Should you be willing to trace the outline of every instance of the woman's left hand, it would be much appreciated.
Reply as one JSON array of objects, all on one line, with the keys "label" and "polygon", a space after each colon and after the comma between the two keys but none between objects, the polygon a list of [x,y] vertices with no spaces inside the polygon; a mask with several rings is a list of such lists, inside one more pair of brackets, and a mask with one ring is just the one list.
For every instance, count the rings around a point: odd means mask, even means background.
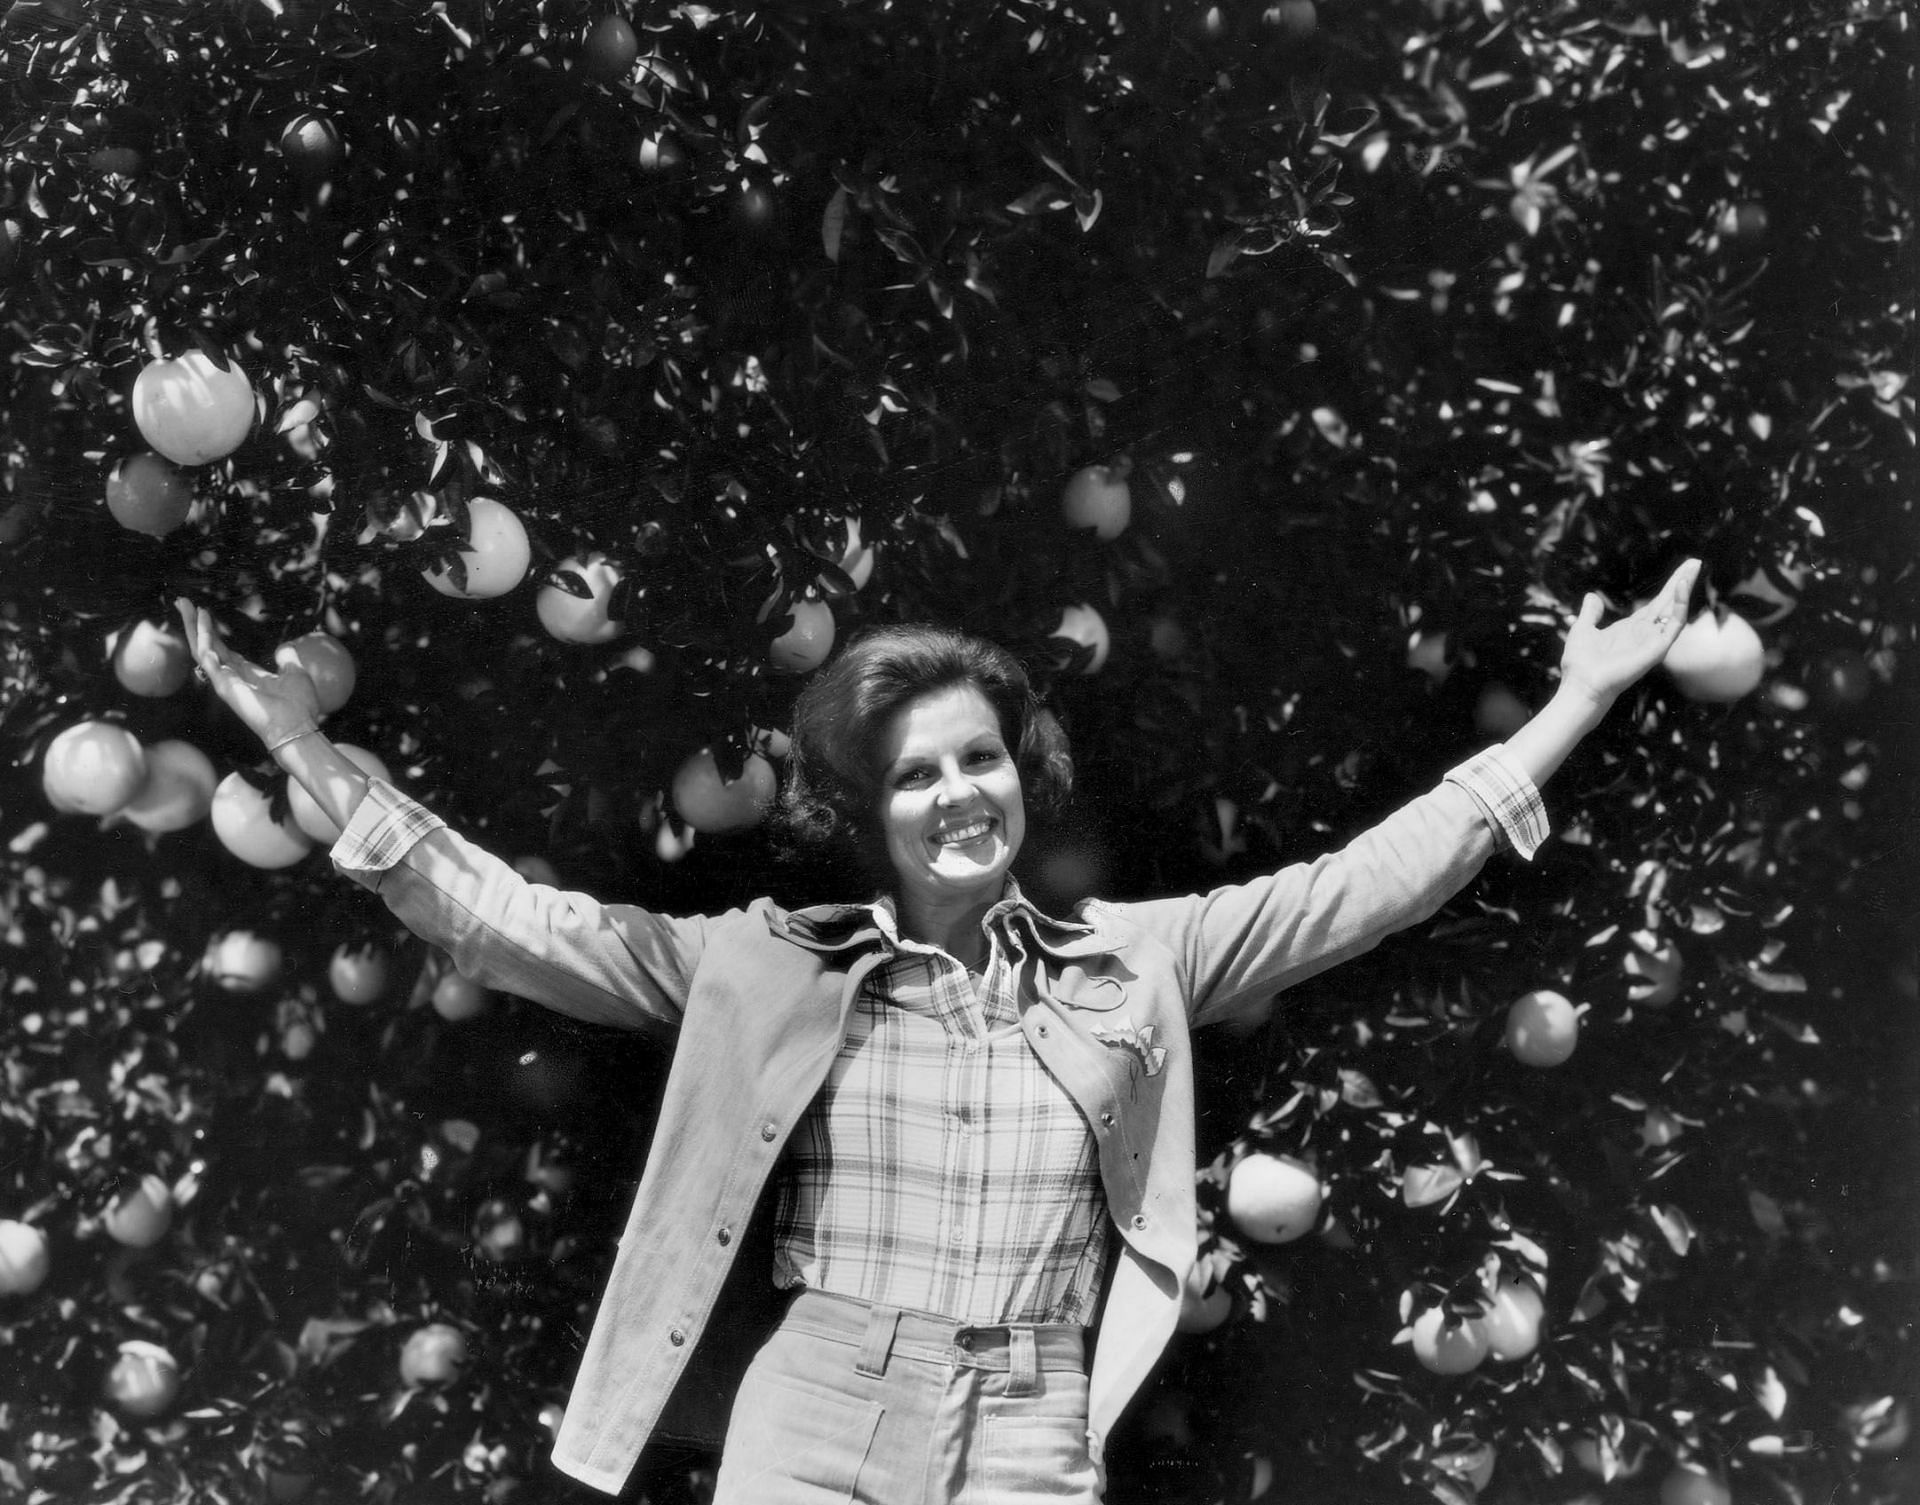
[{"label": "woman's left hand", "polygon": [[1571,626],[1561,660],[1562,686],[1590,697],[1602,709],[1662,660],[1688,621],[1688,604],[1701,567],[1699,560],[1688,560],[1676,570],[1659,593],[1632,613],[1607,626],[1599,626],[1605,605],[1597,594],[1589,592]]}]

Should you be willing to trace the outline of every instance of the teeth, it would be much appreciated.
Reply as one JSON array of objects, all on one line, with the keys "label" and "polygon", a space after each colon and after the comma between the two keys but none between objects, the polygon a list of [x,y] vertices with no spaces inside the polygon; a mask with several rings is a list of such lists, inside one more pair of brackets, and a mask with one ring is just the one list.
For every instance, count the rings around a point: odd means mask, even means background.
[{"label": "teeth", "polygon": [[980,821],[963,827],[946,830],[936,833],[936,841],[942,844],[956,844],[976,838],[986,833],[990,828],[990,822]]}]

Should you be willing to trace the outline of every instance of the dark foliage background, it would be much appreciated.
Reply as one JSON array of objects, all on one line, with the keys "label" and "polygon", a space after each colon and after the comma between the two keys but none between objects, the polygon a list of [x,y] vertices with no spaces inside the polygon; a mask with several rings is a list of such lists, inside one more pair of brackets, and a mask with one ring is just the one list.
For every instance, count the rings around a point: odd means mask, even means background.
[{"label": "dark foliage background", "polygon": [[[1203,887],[1327,848],[1497,733],[1484,693],[1546,698],[1567,614],[1590,587],[1624,607],[1688,554],[1706,560],[1701,604],[1755,619],[1769,655],[1761,688],[1730,706],[1690,702],[1659,676],[1623,703],[1551,791],[1559,835],[1532,867],[1498,866],[1434,924],[1287,997],[1271,1025],[1206,1047],[1202,1249],[1234,1315],[1178,1345],[1115,1451],[1113,1501],[1652,1500],[1676,1460],[1728,1478],[1741,1501],[1893,1501],[1920,1493],[1904,1428],[1914,1391],[1915,1163],[1912,19],[1879,1],[1326,0],[678,5],[525,0],[16,0],[0,19],[0,404],[0,956],[0,1211],[51,1239],[47,1284],[0,1301],[0,1495],[31,1500],[574,1498],[544,1448],[645,1144],[660,1055],[507,1001],[456,1025],[427,1003],[442,966],[316,856],[276,872],[240,864],[203,824],[170,836],[54,812],[39,789],[46,741],[88,716],[200,746],[222,772],[270,767],[204,694],[126,695],[103,645],[188,591],[252,654],[318,626],[352,649],[360,684],[330,724],[465,830],[586,890],[680,911],[820,891],[751,835],[686,837],[665,791],[686,756],[711,744],[730,768],[781,724],[798,682],[766,655],[796,603],[826,601],[842,638],[865,623],[934,617],[988,634],[1026,654],[1076,738],[1081,798],[1036,847],[1029,880],[1053,901]],[[263,417],[233,456],[193,471],[194,516],[162,539],[123,530],[103,505],[106,472],[143,446],[128,409],[140,367],[201,344],[238,359]],[[1395,1342],[1410,1309],[1469,1297],[1494,1266],[1545,1282],[1548,1338],[1531,1358],[1442,1379]],[[1223,1212],[1227,1171],[1254,1148],[1310,1160],[1329,1192],[1319,1234],[1279,1248],[1241,1243]],[[421,582],[482,494],[517,510],[536,551],[529,582],[497,601],[450,601]],[[596,550],[617,565],[623,637],[601,648],[555,642],[532,604],[561,561]],[[1530,1071],[1498,1046],[1507,1002],[1555,986],[1589,1008],[1573,1063]],[[146,1423],[103,1402],[102,1377],[127,1339],[165,1347],[183,1376],[178,1404]],[[1126,463],[1133,522],[1109,542],[1062,521],[1060,490],[1082,465]],[[275,936],[289,966],[265,995],[224,993],[202,957],[231,928]],[[115,1193],[152,1173],[179,1204],[163,1241],[131,1250],[102,1232]],[[403,1385],[395,1355],[430,1320],[466,1333],[472,1359],[450,1386]],[[1678,944],[1686,984],[1664,1010],[1634,1003],[1621,965],[1644,931]],[[350,1007],[326,980],[342,944],[390,959],[388,999]],[[303,111],[332,123],[338,160],[303,172],[278,143]],[[634,1494],[698,1497],[704,1459],[653,1459]],[[631,21],[638,60],[597,71],[585,38],[605,15]],[[1112,634],[1104,665],[1057,628],[1083,603]],[[842,570],[850,518],[877,559],[867,584]]]}]

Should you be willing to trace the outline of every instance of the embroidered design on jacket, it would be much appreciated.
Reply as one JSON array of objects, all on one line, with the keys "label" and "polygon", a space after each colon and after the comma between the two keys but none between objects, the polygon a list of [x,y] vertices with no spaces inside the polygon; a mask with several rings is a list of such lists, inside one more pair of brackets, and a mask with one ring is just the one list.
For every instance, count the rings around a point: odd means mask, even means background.
[{"label": "embroidered design on jacket", "polygon": [[1120,1048],[1128,1053],[1130,1076],[1137,1065],[1149,1078],[1158,1075],[1164,1067],[1167,1048],[1154,1044],[1157,1026],[1149,1024],[1143,1027],[1136,1026],[1129,1015],[1122,1014],[1113,1028],[1094,1026],[1090,1032],[1093,1038],[1108,1046]]}]

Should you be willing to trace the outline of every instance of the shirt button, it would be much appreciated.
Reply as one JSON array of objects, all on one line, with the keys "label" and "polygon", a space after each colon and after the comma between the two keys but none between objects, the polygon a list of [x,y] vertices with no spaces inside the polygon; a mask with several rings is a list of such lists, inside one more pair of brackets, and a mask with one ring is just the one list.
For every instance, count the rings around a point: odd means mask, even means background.
[{"label": "shirt button", "polygon": [[1100,1117],[1102,1125],[1107,1128],[1112,1128],[1115,1122],[1114,1115],[1110,1110],[1102,1113]]},{"label": "shirt button", "polygon": [[1136,1232],[1145,1230],[1148,1225],[1148,1219],[1144,1213],[1136,1213],[1131,1220],[1131,1226]]},{"label": "shirt button", "polygon": [[676,1347],[684,1346],[686,1339],[686,1333],[681,1328],[673,1328],[669,1334],[669,1342]]},{"label": "shirt button", "polygon": [[767,1121],[760,1127],[760,1136],[763,1141],[771,1142],[777,1137],[777,1126],[771,1121]]},{"label": "shirt button", "polygon": [[717,1233],[716,1237],[719,1245],[723,1247],[727,1246],[731,1243],[732,1237],[731,1230],[726,1227],[722,1227]]},{"label": "shirt button", "polygon": [[1043,1038],[1048,1036],[1049,1032],[1048,1026],[1044,1023],[1037,1026],[1037,1034]]}]

